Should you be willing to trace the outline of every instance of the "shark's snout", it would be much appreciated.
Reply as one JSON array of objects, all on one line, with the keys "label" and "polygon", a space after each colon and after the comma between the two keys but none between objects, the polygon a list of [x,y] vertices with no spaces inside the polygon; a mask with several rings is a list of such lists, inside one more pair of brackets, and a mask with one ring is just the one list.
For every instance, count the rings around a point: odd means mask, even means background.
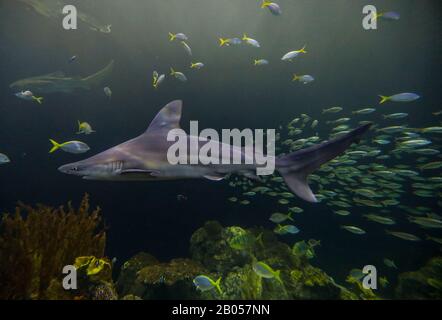
[{"label": "shark's snout", "polygon": [[81,177],[84,179],[94,180],[97,179],[104,179],[114,175],[114,172],[109,170],[116,167],[111,164],[105,164],[98,162],[79,161],[77,162],[66,164],[59,167],[58,170],[62,173]]},{"label": "shark's snout", "polygon": [[80,171],[78,166],[74,164],[67,164],[59,167],[58,170],[59,171],[66,174],[77,175],[78,175],[80,176],[85,175]]}]

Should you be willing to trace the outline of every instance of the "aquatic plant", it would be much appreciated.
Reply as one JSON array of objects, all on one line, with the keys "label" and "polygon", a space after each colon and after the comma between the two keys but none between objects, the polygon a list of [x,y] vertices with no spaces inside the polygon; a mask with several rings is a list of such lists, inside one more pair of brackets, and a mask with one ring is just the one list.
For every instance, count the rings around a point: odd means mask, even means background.
[{"label": "aquatic plant", "polygon": [[14,214],[4,214],[0,223],[0,283],[0,299],[67,299],[65,292],[59,297],[60,290],[55,290],[54,286],[61,286],[62,270],[65,265],[73,265],[77,257],[86,256],[104,257],[106,235],[101,222],[100,208],[98,207],[90,213],[89,198],[86,193],[76,211],[69,201],[67,208],[62,206],[55,208],[40,204],[33,207],[19,202]]}]

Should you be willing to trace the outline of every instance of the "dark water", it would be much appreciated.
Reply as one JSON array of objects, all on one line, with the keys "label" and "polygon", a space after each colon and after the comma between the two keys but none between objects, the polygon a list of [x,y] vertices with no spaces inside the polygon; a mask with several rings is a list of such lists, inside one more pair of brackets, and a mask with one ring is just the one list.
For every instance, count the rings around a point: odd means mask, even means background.
[{"label": "dark water", "polygon": [[[266,10],[260,10],[256,0],[192,0],[70,1],[85,11],[112,26],[112,34],[93,32],[79,25],[79,31],[64,31],[59,20],[45,18],[15,1],[1,0],[0,7],[0,151],[8,155],[13,162],[0,168],[0,200],[2,211],[12,211],[17,200],[32,204],[38,202],[57,205],[72,201],[77,204],[85,192],[90,194],[92,202],[102,208],[105,221],[109,227],[107,252],[110,257],[117,256],[120,262],[140,251],[146,251],[163,260],[187,256],[190,235],[207,220],[217,220],[224,225],[257,226],[273,227],[267,217],[278,209],[266,198],[257,197],[249,206],[234,205],[226,199],[241,192],[230,187],[227,182],[191,181],[118,183],[86,181],[62,174],[56,170],[60,165],[79,160],[134,137],[143,132],[160,108],[171,100],[182,99],[184,103],[182,127],[188,129],[189,120],[199,120],[200,128],[279,128],[303,112],[321,121],[323,108],[339,105],[348,111],[378,105],[377,95],[411,91],[423,96],[418,103],[384,105],[383,113],[408,112],[410,126],[421,127],[440,124],[431,113],[440,109],[441,21],[440,1],[370,1],[380,9],[401,12],[400,21],[381,22],[377,31],[366,31],[361,27],[363,1],[279,0],[284,12],[281,17],[274,17]],[[347,222],[364,226],[368,236],[357,237],[340,229],[341,220],[324,204],[311,205],[296,199],[296,204],[306,210],[295,222],[302,232],[286,242],[311,238],[322,239],[314,264],[341,280],[350,269],[368,264],[381,265],[383,257],[392,257],[401,270],[414,270],[440,250],[431,242],[412,243],[385,236],[383,226],[366,222],[358,213],[364,209],[356,208]],[[15,80],[61,70],[70,75],[89,75],[104,67],[112,58],[116,62],[112,77],[104,84],[113,88],[112,100],[107,99],[101,88],[69,94],[46,94],[43,106],[16,99],[8,85]],[[79,138],[75,133],[77,120],[89,121],[98,133],[80,138],[93,148],[86,156],[57,152],[49,155],[49,137],[61,142]],[[205,62],[206,67],[197,73],[189,70],[190,61],[180,46],[168,41],[168,31],[187,33],[196,60]],[[151,86],[152,70],[167,72],[171,66],[186,73],[190,81],[184,84],[170,78],[155,92]],[[258,49],[246,46],[219,48],[217,37],[240,37],[243,32],[260,41],[262,47]],[[284,63],[279,59],[285,52],[300,48],[306,43],[308,54],[292,63]],[[293,72],[313,74],[317,80],[309,86],[291,83]],[[413,196],[407,204],[434,206],[436,202]],[[254,58],[267,58],[271,63],[267,67],[255,68],[252,64]],[[317,129],[325,134],[331,128],[321,123]],[[177,194],[186,194],[188,201],[176,201]],[[407,224],[404,231],[417,232],[418,228]],[[66,62],[73,54],[79,57],[75,64]]]}]

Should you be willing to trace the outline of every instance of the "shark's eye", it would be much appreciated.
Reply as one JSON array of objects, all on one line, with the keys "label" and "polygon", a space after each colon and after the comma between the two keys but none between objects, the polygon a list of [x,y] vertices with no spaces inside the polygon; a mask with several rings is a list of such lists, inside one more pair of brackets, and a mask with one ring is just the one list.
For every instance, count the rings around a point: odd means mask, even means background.
[{"label": "shark's eye", "polygon": [[74,171],[78,171],[78,168],[76,167],[72,167],[72,169],[70,170]]}]

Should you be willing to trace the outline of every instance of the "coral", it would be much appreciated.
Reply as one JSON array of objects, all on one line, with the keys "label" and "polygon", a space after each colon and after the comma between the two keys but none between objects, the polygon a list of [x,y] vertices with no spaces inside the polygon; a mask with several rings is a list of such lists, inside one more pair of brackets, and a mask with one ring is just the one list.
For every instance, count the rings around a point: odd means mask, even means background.
[{"label": "coral", "polygon": [[174,259],[166,263],[160,263],[152,256],[144,252],[133,257],[123,265],[123,269],[119,277],[117,287],[121,296],[129,297],[139,297],[143,299],[195,299],[200,298],[200,292],[197,291],[192,281],[197,275],[205,275],[212,276],[198,263],[189,259]]},{"label": "coral", "polygon": [[365,289],[361,281],[350,276],[346,278],[346,282],[352,286],[349,290],[352,294],[348,294],[348,300],[362,299],[363,300],[379,300],[380,298],[370,289]]},{"label": "coral", "polygon": [[[261,278],[255,273],[250,265],[247,265],[242,268],[236,267],[232,269],[221,283],[223,291],[223,295],[222,295],[224,299],[260,299],[262,296],[263,285]],[[215,296],[210,296],[206,295],[206,298],[210,298],[215,299]]]},{"label": "coral", "polygon": [[141,296],[145,299],[194,299],[199,297],[199,293],[193,284],[192,280],[199,275],[208,275],[206,270],[198,263],[189,259],[174,259],[167,263],[161,263],[144,267],[144,268],[139,271],[136,281],[139,284],[143,284],[144,288],[144,292]]},{"label": "coral", "polygon": [[[223,228],[218,222],[210,221],[194,233],[191,239],[191,251],[193,259],[199,262],[211,271],[222,276],[221,286],[223,290],[222,297],[217,296],[212,292],[204,293],[202,297],[208,299],[297,299],[304,298],[309,299],[340,299],[342,293],[345,288],[336,285],[332,279],[319,269],[311,266],[308,262],[313,252],[306,254],[306,250],[293,250],[286,244],[278,241],[273,233],[263,229],[257,229],[245,230],[236,226]],[[281,271],[282,284],[274,279],[262,279],[253,271],[252,264],[257,261],[264,261],[273,268]]]},{"label": "coral", "polygon": [[[125,263],[118,282],[119,294],[127,299],[185,299],[228,300],[241,299],[246,300],[269,299],[340,299],[350,300],[379,298],[371,291],[364,291],[359,282],[350,284],[354,287],[352,291],[338,284],[322,270],[311,265],[310,262],[315,253],[310,242],[300,241],[292,249],[287,244],[280,242],[273,232],[261,228],[247,229],[236,226],[224,227],[215,221],[209,221],[201,228],[195,231],[190,240],[190,248],[192,259],[175,259],[167,263],[160,263],[148,254],[137,255]],[[221,294],[217,290],[197,291],[192,281],[198,275],[205,275],[214,280],[220,278]],[[280,272],[281,282],[274,278],[266,279],[260,277],[253,269],[253,265],[258,261],[264,262],[276,271]],[[433,281],[434,286],[438,285],[438,281]]]},{"label": "coral", "polygon": [[92,291],[92,300],[116,300],[119,298],[118,297],[114,288],[113,284],[109,282],[102,282],[102,283],[94,287]]},{"label": "coral", "polygon": [[139,297],[131,294],[125,296],[120,300],[143,300]]},{"label": "coral", "polygon": [[97,258],[93,256],[85,256],[81,257],[77,257],[74,264],[77,272],[78,285],[79,289],[76,293],[79,297],[76,299],[109,300],[115,300],[118,298],[115,287],[112,280],[112,267],[111,262],[109,262],[107,258]]},{"label": "coral", "polygon": [[65,292],[61,293],[62,268],[66,265],[73,264],[76,258],[82,256],[88,256],[103,257],[106,237],[105,233],[101,226],[100,208],[89,212],[89,197],[85,195],[77,211],[69,203],[66,210],[63,206],[55,208],[39,204],[35,208],[19,202],[14,214],[4,214],[0,224],[0,281],[0,299],[53,299],[57,298],[66,299],[70,297]]},{"label": "coral", "polygon": [[442,257],[435,257],[430,259],[425,266],[418,270],[413,272],[406,272],[399,275],[399,280],[395,292],[395,297],[399,299],[442,299]]},{"label": "coral", "polygon": [[232,244],[231,238],[237,236],[241,229],[229,228],[224,229],[217,221],[207,221],[203,228],[198,229],[191,237],[190,251],[193,259],[199,262],[212,272],[217,272],[235,267],[236,266],[245,264],[251,260],[250,256],[246,251],[233,248],[229,243]]},{"label": "coral", "polygon": [[361,300],[359,296],[355,293],[344,287],[337,284],[336,285],[341,289],[340,298],[342,300]]},{"label": "coral", "polygon": [[289,277],[286,284],[287,289],[290,293],[290,298],[295,299],[339,299],[343,288],[335,284],[332,278],[331,278],[323,271],[308,264],[301,264],[303,265],[290,270]]},{"label": "coral", "polygon": [[198,275],[204,273],[204,270],[201,265],[189,259],[175,259],[167,263],[161,263],[145,267],[139,271],[138,276],[138,280],[146,284],[154,284],[163,283],[167,286],[173,286],[176,282],[184,280],[191,280]]},{"label": "coral", "polygon": [[141,252],[134,256],[124,263],[121,269],[116,285],[118,293],[122,296],[131,295],[140,296],[144,291],[144,285],[136,282],[137,276],[139,271],[145,267],[151,265],[158,264],[159,262],[156,258],[147,253]]}]

